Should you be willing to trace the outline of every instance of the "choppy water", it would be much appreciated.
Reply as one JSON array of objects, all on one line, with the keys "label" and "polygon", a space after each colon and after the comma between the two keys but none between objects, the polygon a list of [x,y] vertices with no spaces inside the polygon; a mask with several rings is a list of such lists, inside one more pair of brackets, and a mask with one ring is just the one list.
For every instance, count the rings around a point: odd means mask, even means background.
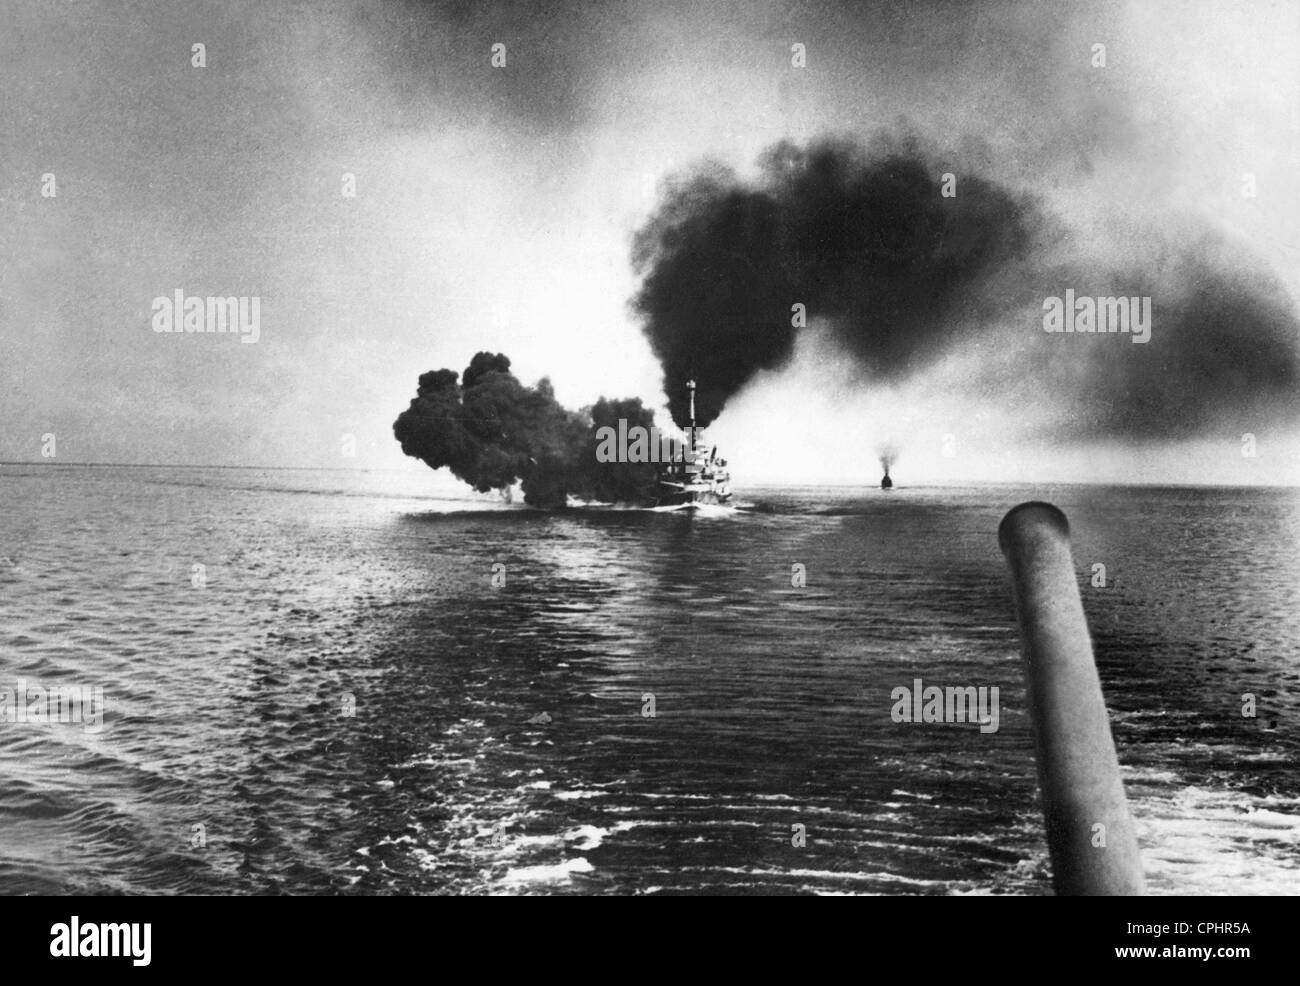
[{"label": "choppy water", "polygon": [[[397,893],[1050,893],[1013,616],[995,530],[1004,511],[1023,499],[1050,498],[1071,516],[1077,565],[1153,893],[1294,893],[1300,856],[1297,690],[1300,661],[1300,501],[1295,490],[1064,487],[745,491],[747,509],[707,517],[637,511],[573,511],[560,515],[419,497],[411,475],[376,473],[0,466],[0,687],[102,686],[104,724],[0,722],[0,892]],[[890,691],[919,677],[927,684],[1000,686],[1000,730],[892,722]],[[1095,562],[1107,565],[1108,588],[1090,586]],[[1244,692],[1257,695],[1258,717],[1241,716]],[[806,565],[807,587],[792,586],[792,565]],[[792,846],[793,825],[806,826],[806,846]]]}]

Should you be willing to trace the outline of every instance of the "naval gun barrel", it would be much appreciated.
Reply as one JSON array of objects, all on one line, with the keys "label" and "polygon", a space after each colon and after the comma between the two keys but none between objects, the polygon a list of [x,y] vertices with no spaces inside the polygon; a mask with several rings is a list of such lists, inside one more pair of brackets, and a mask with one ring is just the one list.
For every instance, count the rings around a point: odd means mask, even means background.
[{"label": "naval gun barrel", "polygon": [[1142,867],[1074,569],[1066,516],[1049,503],[1028,502],[1011,509],[999,525],[999,543],[1009,566],[1022,640],[1023,664],[1036,753],[1036,761],[1056,894],[1064,896],[1126,896],[1146,894]]}]

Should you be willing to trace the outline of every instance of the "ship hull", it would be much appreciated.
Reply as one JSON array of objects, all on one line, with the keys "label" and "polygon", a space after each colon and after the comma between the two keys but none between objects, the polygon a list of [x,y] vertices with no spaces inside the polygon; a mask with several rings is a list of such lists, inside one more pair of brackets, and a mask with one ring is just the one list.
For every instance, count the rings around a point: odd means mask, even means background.
[{"label": "ship hull", "polygon": [[722,506],[728,504],[731,498],[730,493],[720,494],[712,490],[684,490],[679,489],[662,492],[655,506],[664,507]]}]

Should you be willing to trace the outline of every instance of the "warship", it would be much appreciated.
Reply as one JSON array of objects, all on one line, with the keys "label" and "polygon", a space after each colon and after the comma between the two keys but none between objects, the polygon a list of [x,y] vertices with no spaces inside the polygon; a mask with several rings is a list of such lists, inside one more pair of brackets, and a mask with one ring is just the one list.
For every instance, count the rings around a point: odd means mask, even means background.
[{"label": "warship", "polygon": [[695,419],[695,381],[690,379],[687,383],[690,394],[690,422],[679,456],[662,467],[658,479],[657,507],[694,509],[703,506],[727,505],[731,498],[730,479],[726,460],[718,457],[716,446],[710,447]]}]

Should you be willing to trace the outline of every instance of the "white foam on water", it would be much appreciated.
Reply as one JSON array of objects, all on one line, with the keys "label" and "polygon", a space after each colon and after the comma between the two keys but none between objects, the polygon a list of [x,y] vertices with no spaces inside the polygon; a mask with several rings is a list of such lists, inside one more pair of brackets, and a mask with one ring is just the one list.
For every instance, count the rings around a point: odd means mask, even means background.
[{"label": "white foam on water", "polygon": [[513,888],[529,885],[551,885],[571,883],[574,873],[589,873],[595,869],[584,857],[577,857],[557,864],[530,866],[510,869],[501,880],[504,884]]},{"label": "white foam on water", "polygon": [[619,822],[608,828],[603,828],[589,824],[576,827],[563,833],[562,838],[567,843],[572,843],[573,847],[584,851],[593,849],[601,845],[606,837],[630,830],[637,827],[637,823],[631,822]]},{"label": "white foam on water", "polygon": [[694,506],[696,516],[714,518],[731,518],[737,516],[738,512],[736,507],[730,505],[712,504],[702,504]]},{"label": "white foam on water", "polygon": [[1167,784],[1168,772],[1135,772],[1130,782],[1130,798],[1150,894],[1214,896],[1225,895],[1292,895],[1300,884],[1300,799],[1270,795],[1260,796],[1229,788],[1191,785],[1159,788],[1141,787],[1142,782]]}]

